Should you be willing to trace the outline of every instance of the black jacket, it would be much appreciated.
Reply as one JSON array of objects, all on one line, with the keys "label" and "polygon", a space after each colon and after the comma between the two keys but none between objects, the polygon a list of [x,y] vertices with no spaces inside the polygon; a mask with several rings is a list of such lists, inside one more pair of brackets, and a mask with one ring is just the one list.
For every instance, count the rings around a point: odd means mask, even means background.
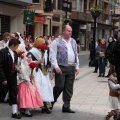
[{"label": "black jacket", "polygon": [[113,52],[114,42],[110,42],[107,47],[106,50],[106,57],[112,57],[113,56]]},{"label": "black jacket", "polygon": [[120,40],[119,40],[115,42],[113,50],[114,58],[115,64],[120,64]]},{"label": "black jacket", "polygon": [[[16,71],[14,66],[14,71],[15,69],[14,74],[12,71],[13,67],[12,69],[13,61],[11,55],[7,47],[0,50],[0,82],[4,80],[9,80],[9,78],[13,75],[17,75],[17,71]],[[14,59],[14,65],[17,64],[18,56],[16,52],[14,52],[14,57],[15,61]]]}]

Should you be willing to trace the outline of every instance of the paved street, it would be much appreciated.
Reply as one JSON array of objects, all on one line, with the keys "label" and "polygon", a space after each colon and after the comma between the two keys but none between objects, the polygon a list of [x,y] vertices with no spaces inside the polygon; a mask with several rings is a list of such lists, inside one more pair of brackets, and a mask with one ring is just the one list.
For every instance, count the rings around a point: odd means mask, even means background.
[{"label": "paved street", "polygon": [[[72,98],[71,105],[71,109],[75,110],[76,112],[75,114],[63,113],[61,112],[62,106],[62,96],[59,97],[58,101],[55,105],[53,109],[53,113],[51,114],[43,114],[41,113],[41,109],[33,110],[33,115],[35,115],[31,118],[29,118],[23,117],[22,120],[28,120],[26,119],[37,120],[37,119],[44,120],[103,120],[104,118],[104,117],[110,109],[109,110],[108,97],[108,88],[107,79],[102,77],[98,78],[98,74],[92,73],[94,70],[94,68],[92,67],[88,67],[87,63],[86,65],[81,64],[81,66],[83,65],[84,67],[81,67],[80,72],[80,73],[76,78],[74,86],[74,94]],[[11,120],[12,118],[10,117],[11,113],[11,107],[5,103],[4,104],[0,104],[0,120]],[[82,55],[82,57],[87,59],[88,53],[86,53],[86,54],[81,52],[80,54],[80,58]],[[54,81],[52,81],[52,85],[54,85]],[[83,53],[84,54],[86,55],[84,57]],[[84,59],[83,59],[84,61],[86,60]],[[82,60],[82,58],[80,59]],[[82,63],[82,61],[80,62]]]}]

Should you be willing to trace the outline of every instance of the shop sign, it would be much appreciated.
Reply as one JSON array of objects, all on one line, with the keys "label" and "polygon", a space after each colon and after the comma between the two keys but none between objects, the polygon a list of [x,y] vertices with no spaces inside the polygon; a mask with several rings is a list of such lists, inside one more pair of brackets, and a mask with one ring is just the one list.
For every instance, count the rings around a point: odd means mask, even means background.
[{"label": "shop sign", "polygon": [[34,23],[34,17],[35,13],[34,10],[24,10],[23,24],[29,25],[33,25]]},{"label": "shop sign", "polygon": [[39,23],[44,24],[46,20],[45,17],[46,16],[35,16],[34,21],[35,23]]}]

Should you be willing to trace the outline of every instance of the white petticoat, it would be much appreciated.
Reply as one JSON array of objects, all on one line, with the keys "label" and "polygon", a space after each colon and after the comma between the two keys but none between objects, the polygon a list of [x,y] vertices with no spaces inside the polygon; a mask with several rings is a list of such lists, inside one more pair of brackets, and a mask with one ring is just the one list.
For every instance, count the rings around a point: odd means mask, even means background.
[{"label": "white petticoat", "polygon": [[113,97],[109,96],[109,102],[110,108],[116,109],[120,109],[120,99],[116,97]]},{"label": "white petticoat", "polygon": [[49,75],[45,76],[43,74],[39,68],[38,70],[35,74],[35,78],[36,84],[38,88],[38,90],[40,93],[41,97],[44,103],[45,102],[53,102],[54,100],[53,94],[53,90],[51,85]]}]

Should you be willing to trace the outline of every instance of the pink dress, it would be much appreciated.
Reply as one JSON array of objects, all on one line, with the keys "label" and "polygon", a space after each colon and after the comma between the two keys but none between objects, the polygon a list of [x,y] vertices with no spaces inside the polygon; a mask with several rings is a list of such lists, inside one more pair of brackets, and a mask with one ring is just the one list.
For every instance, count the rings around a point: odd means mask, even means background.
[{"label": "pink dress", "polygon": [[41,97],[35,84],[36,83],[32,81],[32,84],[30,85],[28,85],[28,83],[24,81],[20,83],[18,87],[18,100],[19,108],[38,108],[43,106],[43,103]]}]

